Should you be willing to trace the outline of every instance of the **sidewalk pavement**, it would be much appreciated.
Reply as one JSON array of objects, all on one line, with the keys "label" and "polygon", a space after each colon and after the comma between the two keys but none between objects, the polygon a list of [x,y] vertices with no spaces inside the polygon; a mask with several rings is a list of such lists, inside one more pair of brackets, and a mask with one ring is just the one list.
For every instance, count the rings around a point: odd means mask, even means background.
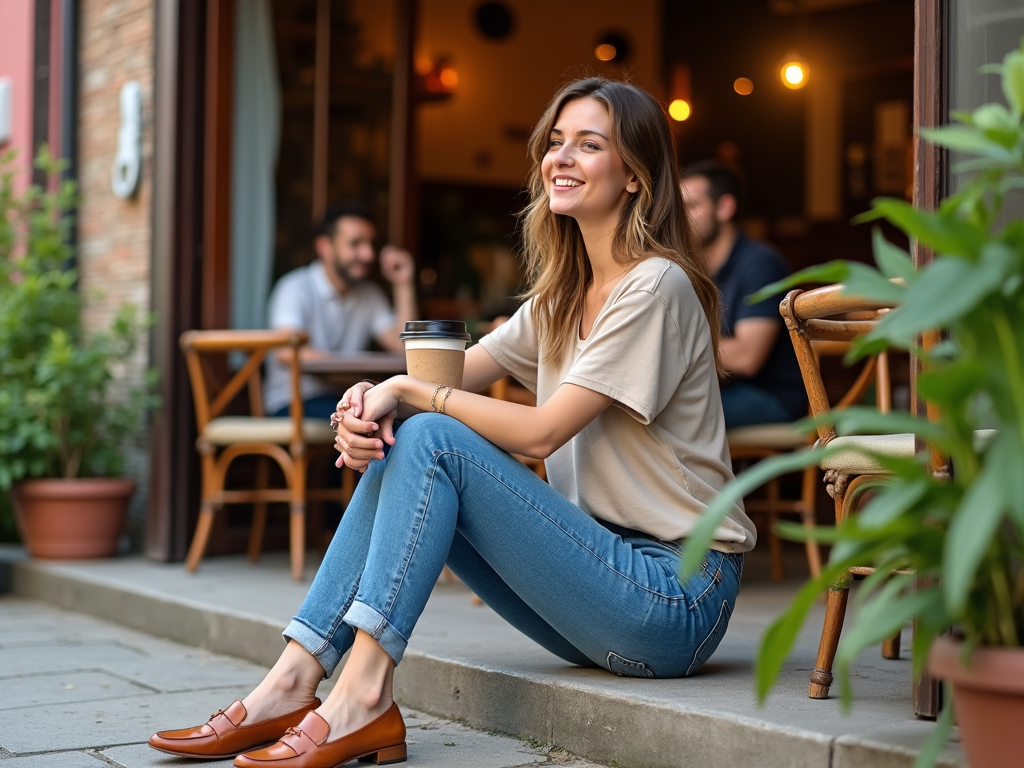
[{"label": "sidewalk pavement", "polygon": [[[753,696],[753,663],[764,628],[787,605],[807,568],[799,549],[788,567],[795,580],[778,585],[768,580],[768,553],[753,552],[745,565],[744,584],[727,634],[711,661],[696,675],[686,679],[640,680],[567,665],[512,628],[486,607],[474,604],[462,585],[441,583],[433,592],[396,674],[396,698],[402,706],[483,729],[557,745],[586,759],[624,768],[736,768],[911,768],[920,745],[935,724],[914,719],[911,698],[910,632],[904,631],[902,659],[884,660],[876,647],[865,652],[853,668],[854,707],[846,713],[838,699],[807,699],[807,680],[814,665],[824,605],[814,607],[767,705],[759,708]],[[196,574],[187,574],[180,563],[158,563],[136,556],[86,562],[44,562],[0,548],[0,590],[7,570],[10,589],[19,595],[44,601],[168,639],[270,666],[282,650],[281,629],[299,606],[309,585],[290,579],[287,555],[274,552],[253,565],[243,557],[209,557]],[[200,719],[247,690],[249,684],[228,682],[233,691],[220,690],[198,709]],[[141,738],[156,728],[191,724],[197,710],[191,705],[158,722],[147,723]],[[954,738],[942,752],[942,768],[966,766],[960,745]],[[195,659],[205,659],[210,682],[195,691],[222,686],[212,657],[193,650]],[[129,636],[124,630],[108,626],[106,637]],[[0,676],[14,675],[0,655]],[[0,745],[13,749],[0,726]],[[311,578],[316,562],[309,562],[306,578]],[[93,668],[87,658],[79,668]]]},{"label": "sidewalk pavement", "polygon": [[[156,730],[200,724],[210,713],[245,695],[263,676],[266,667],[171,642],[93,618],[14,596],[0,596],[0,767],[7,768],[147,768],[196,765],[212,768],[228,768],[230,760],[195,762],[160,753],[147,747],[147,738]],[[565,768],[599,768],[561,750],[473,729],[444,718],[405,709],[410,766],[429,768],[510,768],[555,765]],[[328,680],[321,687],[321,698],[330,688]]]}]

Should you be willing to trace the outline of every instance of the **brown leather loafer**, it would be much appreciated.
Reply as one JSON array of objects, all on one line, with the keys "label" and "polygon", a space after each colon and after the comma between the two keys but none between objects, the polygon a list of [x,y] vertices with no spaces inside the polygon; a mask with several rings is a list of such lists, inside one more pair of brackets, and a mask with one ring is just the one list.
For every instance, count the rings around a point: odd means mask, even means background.
[{"label": "brown leather loafer", "polygon": [[316,698],[312,704],[274,719],[248,725],[243,725],[248,713],[240,700],[236,700],[226,709],[213,713],[207,723],[200,726],[185,729],[159,732],[149,739],[149,747],[177,756],[207,759],[219,759],[233,757],[243,752],[272,744],[284,735],[288,729],[300,723],[306,715],[322,703]]},{"label": "brown leather loafer", "polygon": [[407,757],[406,730],[402,716],[396,704],[392,704],[388,711],[364,727],[334,741],[328,741],[330,729],[326,721],[315,712],[309,712],[297,727],[290,728],[278,742],[265,749],[238,755],[233,764],[238,768],[334,768],[354,759],[381,764],[404,762]]}]

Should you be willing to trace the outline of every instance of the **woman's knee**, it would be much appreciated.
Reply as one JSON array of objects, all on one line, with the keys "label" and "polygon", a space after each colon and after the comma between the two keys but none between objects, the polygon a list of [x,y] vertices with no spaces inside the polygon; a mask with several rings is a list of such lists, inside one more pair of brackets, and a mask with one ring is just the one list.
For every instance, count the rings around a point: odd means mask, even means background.
[{"label": "woman's knee", "polygon": [[440,447],[450,444],[450,439],[471,430],[456,419],[439,413],[418,413],[403,422],[396,436],[396,447],[403,441],[421,446]]}]

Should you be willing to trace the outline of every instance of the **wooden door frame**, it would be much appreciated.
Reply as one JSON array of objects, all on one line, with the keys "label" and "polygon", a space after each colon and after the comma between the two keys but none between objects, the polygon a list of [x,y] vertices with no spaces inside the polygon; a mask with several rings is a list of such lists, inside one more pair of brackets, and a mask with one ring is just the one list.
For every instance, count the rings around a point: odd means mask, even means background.
[{"label": "wooden door frame", "polygon": [[[156,0],[156,22],[153,226],[150,302],[157,319],[151,334],[150,363],[161,373],[160,390],[163,405],[153,414],[146,544],[146,556],[162,561],[183,560],[198,512],[200,474],[195,445],[196,431],[190,385],[178,344],[179,335],[187,329],[230,327],[231,150],[233,106],[235,0]],[[393,119],[389,215],[389,232],[392,242],[411,247],[417,240],[414,142],[413,48],[418,0],[394,0],[396,25],[396,76],[392,96]]]},{"label": "wooden door frame", "polygon": [[156,0],[156,42],[154,85],[154,156],[151,265],[151,306],[157,318],[150,337],[150,363],[160,374],[161,407],[153,413],[147,521],[146,555],[160,561],[183,560],[198,511],[200,479],[198,458],[194,446],[196,431],[189,379],[177,341],[181,333],[200,324],[198,293],[201,282],[202,226],[203,106],[205,55],[205,11],[202,3],[178,0]]},{"label": "wooden door frame", "polygon": [[[915,0],[915,45],[914,66],[915,72],[914,127],[936,127],[945,123],[948,110],[948,23],[947,0]],[[916,208],[935,211],[948,189],[948,158],[946,152],[933,144],[922,142],[915,129],[913,202]],[[913,701],[915,716],[932,720],[938,715],[942,705],[942,684],[925,670],[913,683]],[[920,371],[920,360],[911,356],[911,399],[916,414],[927,417],[925,406],[917,394],[917,377]],[[915,264],[919,269],[931,262],[934,253],[916,242],[913,254]],[[921,440],[916,438],[916,451],[926,449]]]}]

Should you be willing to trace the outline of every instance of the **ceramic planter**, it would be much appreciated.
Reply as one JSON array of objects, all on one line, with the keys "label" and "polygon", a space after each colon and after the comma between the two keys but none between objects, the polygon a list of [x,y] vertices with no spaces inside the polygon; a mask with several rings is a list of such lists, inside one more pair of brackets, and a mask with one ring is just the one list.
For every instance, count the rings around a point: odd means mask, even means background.
[{"label": "ceramic planter", "polygon": [[29,554],[34,557],[52,559],[76,559],[106,557],[114,554],[125,520],[128,502],[135,490],[135,482],[124,478],[88,478],[84,479],[37,479],[20,481],[12,489],[11,494],[17,525]]},{"label": "ceramic planter", "polygon": [[1024,649],[989,647],[976,649],[970,658],[970,665],[965,667],[961,660],[962,642],[950,636],[942,636],[933,643],[929,656],[929,668],[934,676],[952,682],[956,716],[962,742],[971,768],[993,768],[1019,764],[1024,755]]}]

